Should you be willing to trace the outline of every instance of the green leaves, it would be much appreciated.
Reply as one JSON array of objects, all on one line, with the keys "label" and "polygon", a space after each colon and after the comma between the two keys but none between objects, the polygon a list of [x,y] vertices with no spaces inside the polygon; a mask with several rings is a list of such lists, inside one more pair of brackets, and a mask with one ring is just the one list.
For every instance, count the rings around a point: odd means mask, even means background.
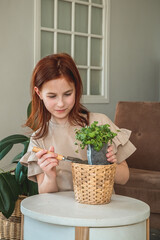
[{"label": "green leaves", "polygon": [[16,183],[15,176],[8,172],[5,172],[0,174],[0,211],[6,218],[10,217],[10,216],[13,212],[15,207],[15,203],[18,198],[19,192],[19,185]]},{"label": "green leaves", "polygon": [[27,167],[23,166],[19,163],[18,162],[15,172],[15,174],[11,174],[10,172],[4,172],[0,173],[0,212],[7,218],[9,218],[13,212],[15,207],[15,203],[18,198],[19,195],[24,195],[29,196],[33,195],[38,194],[38,187],[37,183],[31,182],[27,177]]},{"label": "green leaves", "polygon": [[16,156],[13,160],[13,162],[14,162],[19,159],[26,153],[29,143],[29,138],[23,135],[17,134],[13,135],[11,135],[5,138],[0,141],[0,160],[4,158],[8,152],[12,149],[13,145],[16,144],[20,143],[24,145],[24,147],[23,151]]},{"label": "green leaves", "polygon": [[[6,218],[10,217],[13,212],[15,207],[15,203],[18,198],[19,195],[23,195],[30,196],[36,194],[38,194],[38,187],[37,183],[31,182],[28,178],[27,176],[28,172],[28,168],[20,164],[19,159],[23,157],[23,156],[27,151],[30,139],[24,135],[18,134],[8,136],[0,141],[0,160],[3,159],[12,148],[15,144],[19,144],[19,143],[23,145],[23,150],[19,153],[13,158],[12,162],[16,162],[17,164],[15,171],[7,172],[3,172],[5,171],[1,170],[0,175],[0,211]],[[27,112],[28,118],[31,113],[31,102],[28,106]]]},{"label": "green leaves", "polygon": [[23,166],[25,165],[20,164],[20,161],[19,163],[18,161],[17,166],[15,170],[15,178],[18,184],[24,184],[22,183],[26,180],[27,176],[27,167]]},{"label": "green leaves", "polygon": [[5,146],[4,147],[3,149],[1,145],[0,144],[0,149],[2,149],[0,153],[0,160],[12,149],[13,145],[14,144],[10,144]]},{"label": "green leaves", "polygon": [[38,184],[35,182],[28,180],[28,196],[30,196],[38,194]]},{"label": "green leaves", "polygon": [[30,113],[31,115],[32,105],[32,101],[31,101],[28,106],[27,109],[27,116],[29,119]]},{"label": "green leaves", "polygon": [[[90,125],[92,126],[87,126],[82,128],[79,130],[76,129],[76,139],[80,141],[81,142],[80,146],[83,150],[84,149],[86,145],[93,145],[93,146],[96,151],[100,151],[103,146],[103,142],[104,143],[112,142],[112,140],[117,134],[115,133],[110,130],[110,125],[106,124],[105,125],[101,125],[97,126],[98,122],[97,121],[93,121],[95,122]],[[75,143],[76,145],[78,144],[76,143]]]},{"label": "green leaves", "polygon": [[33,181],[28,180],[27,174],[28,170],[28,168],[23,165],[22,166],[20,162],[19,161],[15,170],[15,178],[18,185],[19,183],[20,190],[20,194],[24,195],[29,196],[33,195],[38,194],[38,187],[37,183],[31,182]]}]

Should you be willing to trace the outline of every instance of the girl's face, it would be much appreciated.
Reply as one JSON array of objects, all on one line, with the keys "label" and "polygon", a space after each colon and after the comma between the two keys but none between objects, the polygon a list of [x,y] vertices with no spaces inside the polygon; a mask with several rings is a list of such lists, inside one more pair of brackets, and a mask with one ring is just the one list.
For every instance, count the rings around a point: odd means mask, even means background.
[{"label": "girl's face", "polygon": [[36,92],[43,101],[46,108],[51,114],[54,118],[56,122],[62,124],[66,122],[68,118],[68,116],[73,107],[75,103],[75,88],[74,83],[67,81],[63,76],[59,78],[54,80],[51,80],[43,84],[43,85],[40,91],[36,86],[35,89]]}]

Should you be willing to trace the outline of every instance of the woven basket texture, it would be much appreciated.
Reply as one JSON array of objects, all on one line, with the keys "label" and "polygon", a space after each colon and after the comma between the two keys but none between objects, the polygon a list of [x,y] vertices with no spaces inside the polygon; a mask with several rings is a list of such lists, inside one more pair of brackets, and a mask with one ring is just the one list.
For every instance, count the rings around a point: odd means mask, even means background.
[{"label": "woven basket texture", "polygon": [[12,214],[8,219],[4,217],[2,213],[0,213],[0,239],[9,240],[20,240],[21,238],[21,217],[20,204],[23,199],[27,197],[25,196],[19,196],[18,200],[16,201],[15,208]]},{"label": "woven basket texture", "polygon": [[74,193],[76,201],[80,203],[87,204],[105,204],[110,202],[113,190],[114,179],[116,167],[116,163],[109,165],[91,165],[75,163],[72,163],[72,169],[73,181]]}]

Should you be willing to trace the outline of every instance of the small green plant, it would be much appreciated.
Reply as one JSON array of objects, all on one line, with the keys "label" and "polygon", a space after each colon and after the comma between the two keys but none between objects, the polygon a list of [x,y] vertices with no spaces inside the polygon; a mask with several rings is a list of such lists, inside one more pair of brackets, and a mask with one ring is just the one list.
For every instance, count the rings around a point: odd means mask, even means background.
[{"label": "small green plant", "polygon": [[[110,126],[109,124],[101,125],[97,126],[98,122],[99,121],[95,121],[90,125],[92,126],[87,126],[80,129],[81,130],[76,129],[75,131],[76,135],[76,139],[81,142],[80,146],[82,150],[83,149],[88,145],[93,145],[93,147],[96,151],[100,151],[102,149],[103,145],[103,143],[112,143],[112,139],[118,134],[116,133],[115,133],[110,130]],[[77,141],[74,145],[78,145]],[[78,152],[78,149],[75,151]]]}]

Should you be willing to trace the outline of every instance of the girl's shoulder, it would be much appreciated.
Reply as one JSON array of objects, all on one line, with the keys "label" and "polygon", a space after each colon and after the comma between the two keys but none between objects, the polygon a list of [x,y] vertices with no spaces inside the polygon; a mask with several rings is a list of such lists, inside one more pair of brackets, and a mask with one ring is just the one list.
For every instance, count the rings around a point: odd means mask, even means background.
[{"label": "girl's shoulder", "polygon": [[89,124],[93,123],[94,121],[98,121],[98,125],[109,124],[113,122],[104,114],[100,113],[96,113],[90,112],[89,115]]}]

